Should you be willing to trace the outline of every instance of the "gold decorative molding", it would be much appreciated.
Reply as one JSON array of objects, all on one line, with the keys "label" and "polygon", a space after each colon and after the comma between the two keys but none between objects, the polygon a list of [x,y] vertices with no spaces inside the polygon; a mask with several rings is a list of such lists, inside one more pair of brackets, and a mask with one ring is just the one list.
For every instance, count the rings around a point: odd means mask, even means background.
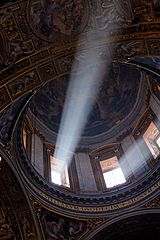
[{"label": "gold decorative molding", "polygon": [[119,210],[133,205],[139,202],[145,198],[149,196],[159,189],[160,185],[160,180],[157,182],[151,187],[142,193],[137,196],[125,201],[120,202],[120,203],[97,207],[91,206],[81,206],[74,204],[70,204],[57,200],[52,197],[48,195],[47,195],[30,182],[28,178],[24,175],[23,175],[26,182],[35,193],[47,202],[49,202],[53,207],[54,209],[54,206],[60,208],[70,211],[80,212],[85,213],[97,213],[95,214],[104,213],[110,211]]},{"label": "gold decorative molding", "polygon": [[159,196],[154,199],[150,201],[143,206],[144,207],[148,209],[149,208],[160,208],[160,196]]},{"label": "gold decorative molding", "polygon": [[87,223],[87,227],[89,230],[93,230],[98,226],[102,224],[107,221],[107,218],[92,218],[88,219]]},{"label": "gold decorative molding", "polygon": [[30,195],[31,204],[32,204],[34,212],[35,212],[38,217],[40,216],[42,208],[42,206],[35,198],[34,199],[32,195]]}]

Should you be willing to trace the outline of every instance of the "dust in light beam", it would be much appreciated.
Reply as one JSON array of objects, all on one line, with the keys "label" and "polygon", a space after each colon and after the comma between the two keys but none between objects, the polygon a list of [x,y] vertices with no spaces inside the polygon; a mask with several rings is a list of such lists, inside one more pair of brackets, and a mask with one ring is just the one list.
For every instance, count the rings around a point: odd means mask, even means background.
[{"label": "dust in light beam", "polygon": [[[109,54],[106,58],[106,61],[100,61],[100,56],[95,47],[96,45],[96,39],[98,39],[98,31],[93,35],[85,37],[81,37],[79,45],[89,50],[85,51],[82,51],[81,47],[78,47],[75,58],[81,61],[75,61],[73,64],[68,87],[61,121],[54,154],[55,158],[63,160],[65,164],[69,165],[76,147],[78,143],[84,128],[86,124],[97,94],[98,94],[98,90],[102,82],[104,74],[107,70],[111,60]],[[101,48],[101,52],[105,53],[105,56],[109,52],[106,45]],[[89,46],[89,49],[86,47]]]}]

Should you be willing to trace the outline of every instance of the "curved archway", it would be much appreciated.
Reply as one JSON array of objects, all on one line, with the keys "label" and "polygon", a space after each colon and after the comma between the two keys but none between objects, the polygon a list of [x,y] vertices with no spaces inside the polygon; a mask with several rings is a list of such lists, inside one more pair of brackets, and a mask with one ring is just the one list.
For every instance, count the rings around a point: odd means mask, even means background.
[{"label": "curved archway", "polygon": [[35,224],[35,217],[29,203],[28,197],[26,193],[24,193],[24,188],[23,190],[17,178],[13,171],[1,154],[0,161],[0,193],[1,191],[0,200],[0,221],[1,225],[0,230],[0,238],[11,239],[23,240],[30,239],[42,239],[37,224]]},{"label": "curved archway", "polygon": [[146,209],[132,213],[128,213],[124,215],[121,215],[112,219],[110,219],[103,224],[98,228],[98,227],[90,234],[83,239],[87,240],[91,240],[89,239],[96,240],[110,240],[110,239],[114,240],[118,239],[121,240],[126,239],[124,240],[129,240],[138,239],[136,240],[152,238],[154,236],[154,240],[158,240],[160,236],[160,227],[159,223],[160,217],[160,210],[155,207],[155,209],[149,210]]}]

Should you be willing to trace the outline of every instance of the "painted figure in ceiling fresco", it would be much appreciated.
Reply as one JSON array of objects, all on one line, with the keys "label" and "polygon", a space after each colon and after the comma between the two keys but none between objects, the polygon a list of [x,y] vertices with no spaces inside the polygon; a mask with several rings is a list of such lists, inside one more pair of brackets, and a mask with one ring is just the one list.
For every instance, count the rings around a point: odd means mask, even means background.
[{"label": "painted figure in ceiling fresco", "polygon": [[52,222],[47,222],[46,225],[46,240],[56,240],[56,239],[60,240],[64,240],[64,236],[62,235],[60,231],[61,227],[61,223],[62,224],[60,220],[57,224],[55,221],[50,221]]},{"label": "painted figure in ceiling fresco", "polygon": [[101,3],[102,11],[102,15],[97,17],[97,24],[99,28],[99,29],[103,30],[106,29],[111,26],[113,27],[114,25],[117,26],[125,25],[126,24],[131,23],[132,19],[132,16],[131,11],[128,5],[124,4],[124,1],[114,0],[102,0]]},{"label": "painted figure in ceiling fresco", "polygon": [[53,214],[44,213],[41,219],[42,225],[44,231],[45,239],[48,240],[74,240],[84,229],[83,223],[80,221],[73,221],[67,218],[60,218],[57,216],[51,215]]},{"label": "painted figure in ceiling fresco", "polygon": [[35,30],[48,39],[48,40],[52,40],[62,35],[69,35],[73,32],[77,31],[81,23],[82,16],[83,12],[84,9],[82,0],[42,0],[34,1],[36,0],[31,0],[30,5],[30,14],[31,24]]},{"label": "painted figure in ceiling fresco", "polygon": [[74,237],[82,231],[83,224],[81,223],[83,222],[78,222],[74,221],[76,222],[71,221],[69,225],[69,240],[73,240],[72,239],[74,240]]}]

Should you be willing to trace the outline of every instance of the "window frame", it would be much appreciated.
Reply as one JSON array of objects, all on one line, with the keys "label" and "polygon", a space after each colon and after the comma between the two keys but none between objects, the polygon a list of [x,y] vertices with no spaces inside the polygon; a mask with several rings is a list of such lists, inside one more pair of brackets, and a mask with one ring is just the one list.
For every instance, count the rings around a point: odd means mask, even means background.
[{"label": "window frame", "polygon": [[[116,188],[120,186],[125,186],[129,183],[132,178],[132,176],[128,177],[129,176],[125,176],[125,172],[124,169],[122,169],[120,160],[122,155],[124,154],[123,150],[120,144],[121,143],[112,143],[114,144],[109,144],[102,147],[103,148],[97,149],[95,150],[90,153],[91,162],[95,179],[97,186],[97,190],[100,191],[104,192],[105,191],[110,191],[110,189],[112,189]],[[125,183],[117,185],[111,188],[107,188],[105,181],[100,163],[102,161],[113,157],[116,156],[117,158],[118,164],[120,167],[123,173],[124,177],[126,181]]]},{"label": "window frame", "polygon": [[[66,187],[62,185],[56,185],[63,188],[67,188],[69,190],[73,190],[71,191],[78,192],[79,190],[79,185],[77,172],[75,163],[74,156],[73,156],[72,160],[69,166],[68,167],[68,175],[69,179],[70,187]],[[45,154],[44,154],[46,162],[46,172],[45,177],[51,184],[55,184],[51,181],[51,169],[50,154],[54,155],[55,148],[55,144],[52,144],[47,141],[45,141],[44,144],[44,148]]]},{"label": "window frame", "polygon": [[[107,189],[115,188],[116,187],[126,183],[126,181],[127,181],[125,177],[122,169],[119,163],[118,158],[116,155],[113,156],[104,160],[102,160],[99,162],[100,164],[101,169],[105,184]],[[112,186],[108,187],[110,186],[107,186],[108,184],[105,179],[105,178],[104,174],[107,173],[112,173],[113,175],[113,171],[117,169],[120,169],[122,173],[125,180],[125,182],[117,184],[116,183]],[[116,159],[117,163],[115,167],[113,167],[107,171],[103,172],[102,165],[101,167],[101,162],[105,161],[109,160],[108,161],[113,158],[116,157]],[[112,182],[112,179],[111,180]]]},{"label": "window frame", "polygon": [[[157,140],[160,136],[160,131],[157,126],[155,122],[156,121],[151,120],[153,121],[150,121],[142,135],[143,140],[145,143],[147,147],[151,154],[151,155],[154,159],[155,161],[160,155],[160,148],[156,141],[156,138]],[[154,148],[153,148],[151,143],[148,144],[147,142],[149,142],[148,137],[145,141],[145,137],[144,136],[147,132],[148,130],[149,132],[149,129],[152,123],[158,131],[158,135],[154,138],[154,136],[150,136],[153,137],[152,140],[153,143],[156,148],[157,148],[158,152],[159,153],[155,152]]]},{"label": "window frame", "polygon": [[155,139],[155,143],[157,146],[160,152],[160,142],[158,145],[157,140],[159,139],[160,141],[160,131],[158,135]]},{"label": "window frame", "polygon": [[[54,172],[60,175],[61,183],[62,184],[55,183],[57,182],[52,181],[52,168],[51,164],[52,165],[51,161],[51,157],[53,157],[55,161],[58,161],[61,165],[62,161],[60,160],[55,158],[54,155],[54,151],[49,152],[53,154],[50,154],[50,165],[51,179],[50,178],[51,183],[58,185],[58,186],[70,188],[70,183],[69,172],[67,164],[65,164],[63,172],[61,174],[59,171],[53,170]],[[68,181],[66,184],[63,184],[63,175],[65,175],[65,178],[69,180]]]}]

